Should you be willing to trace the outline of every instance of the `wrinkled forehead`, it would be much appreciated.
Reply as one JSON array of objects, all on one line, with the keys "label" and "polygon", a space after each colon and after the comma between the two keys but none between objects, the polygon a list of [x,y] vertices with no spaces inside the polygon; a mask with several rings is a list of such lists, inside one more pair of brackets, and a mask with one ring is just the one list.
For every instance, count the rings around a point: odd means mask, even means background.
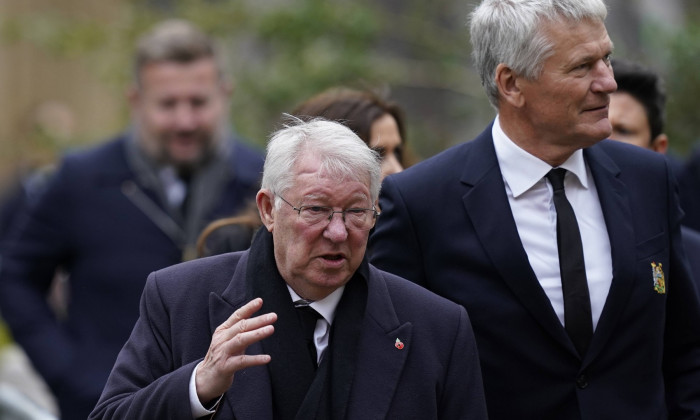
[{"label": "wrinkled forehead", "polygon": [[304,175],[313,175],[319,180],[324,180],[338,183],[339,184],[350,181],[356,181],[364,184],[369,188],[369,174],[364,174],[357,170],[351,167],[340,159],[332,157],[324,157],[312,152],[302,154],[296,161],[293,167],[293,171],[296,177]]},{"label": "wrinkled forehead", "polygon": [[369,175],[352,171],[346,166],[338,162],[332,160],[322,160],[317,156],[304,155],[294,165],[292,182],[289,189],[296,193],[306,194],[310,191],[317,190],[324,190],[329,195],[335,192],[342,193],[347,192],[348,188],[357,189],[359,185],[365,188],[360,188],[369,199],[370,183]]}]

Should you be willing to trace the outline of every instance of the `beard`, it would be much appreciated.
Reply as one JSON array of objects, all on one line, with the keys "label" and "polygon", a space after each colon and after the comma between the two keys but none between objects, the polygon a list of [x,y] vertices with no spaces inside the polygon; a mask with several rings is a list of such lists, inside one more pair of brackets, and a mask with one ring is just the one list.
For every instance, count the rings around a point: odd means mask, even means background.
[{"label": "beard", "polygon": [[201,130],[186,131],[162,133],[153,138],[151,143],[154,147],[154,158],[159,164],[173,166],[180,175],[188,175],[194,172],[206,163],[214,155],[219,138],[216,134],[210,131]]}]

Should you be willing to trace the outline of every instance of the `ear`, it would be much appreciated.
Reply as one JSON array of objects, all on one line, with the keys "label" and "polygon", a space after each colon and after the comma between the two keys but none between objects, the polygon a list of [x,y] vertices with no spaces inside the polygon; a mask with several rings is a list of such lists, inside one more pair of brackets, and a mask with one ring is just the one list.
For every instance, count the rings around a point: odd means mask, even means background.
[{"label": "ear", "polygon": [[269,190],[265,189],[261,189],[256,196],[256,202],[262,223],[264,224],[269,232],[273,232],[274,222],[274,196]]},{"label": "ear", "polygon": [[518,76],[513,70],[504,64],[502,63],[497,66],[495,77],[495,81],[499,91],[500,100],[504,101],[515,107],[522,107],[524,103],[524,97],[521,90],[521,83],[523,79]]},{"label": "ear", "polygon": [[667,135],[661,132],[656,138],[652,140],[651,145],[651,149],[657,152],[665,155],[668,149],[669,141]]}]

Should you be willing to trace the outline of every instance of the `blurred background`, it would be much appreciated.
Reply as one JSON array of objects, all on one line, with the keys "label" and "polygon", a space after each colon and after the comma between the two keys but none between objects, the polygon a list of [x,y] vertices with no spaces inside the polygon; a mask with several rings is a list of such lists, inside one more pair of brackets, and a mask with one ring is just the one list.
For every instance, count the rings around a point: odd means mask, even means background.
[{"label": "blurred background", "polygon": [[[467,19],[477,0],[100,0],[0,0],[0,189],[32,170],[55,162],[64,151],[100,141],[123,129],[129,119],[124,92],[130,79],[132,51],[136,37],[157,21],[170,16],[189,19],[220,40],[235,87],[231,111],[235,130],[253,144],[263,149],[268,135],[277,127],[281,113],[292,110],[298,103],[328,87],[340,85],[372,89],[398,102],[406,113],[407,139],[414,162],[476,136],[494,116],[471,64]],[[663,74],[669,95],[667,131],[674,154],[682,159],[700,139],[700,70],[700,2],[695,0],[609,0],[608,29],[618,57],[634,59]],[[11,341],[0,325],[0,349]]]},{"label": "blurred background", "polygon": [[[275,128],[281,113],[292,109],[296,104],[329,86],[342,85],[372,89],[388,95],[404,108],[408,125],[408,141],[416,160],[426,158],[449,146],[475,137],[494,116],[471,64],[467,17],[477,0],[199,0],[99,0],[0,0],[0,135],[0,183],[31,168],[54,161],[63,151],[101,140],[123,128],[129,119],[124,94],[130,75],[130,60],[135,38],[158,19],[175,16],[190,19],[220,40],[236,87],[231,112],[235,129],[252,143],[264,147],[267,136]],[[682,158],[700,137],[700,123],[695,102],[700,96],[700,3],[696,0],[609,0],[608,29],[616,48],[615,55],[640,61],[665,75],[669,94],[668,125],[672,148]]]}]

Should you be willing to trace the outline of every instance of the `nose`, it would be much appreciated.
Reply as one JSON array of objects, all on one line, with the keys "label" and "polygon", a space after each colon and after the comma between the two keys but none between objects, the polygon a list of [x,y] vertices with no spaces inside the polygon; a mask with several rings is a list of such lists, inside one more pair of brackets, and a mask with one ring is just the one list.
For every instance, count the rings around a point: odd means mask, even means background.
[{"label": "nose", "polygon": [[602,60],[596,63],[595,74],[595,79],[590,88],[595,92],[610,94],[617,90],[617,84],[614,78],[613,70],[608,61]]},{"label": "nose", "polygon": [[188,104],[180,104],[176,109],[174,117],[175,117],[174,121],[176,126],[178,130],[189,131],[195,129],[197,125],[197,117],[196,112],[193,107]]},{"label": "nose", "polygon": [[343,214],[341,213],[333,213],[330,220],[323,233],[324,237],[334,242],[341,242],[347,239],[348,231],[344,221]]}]

